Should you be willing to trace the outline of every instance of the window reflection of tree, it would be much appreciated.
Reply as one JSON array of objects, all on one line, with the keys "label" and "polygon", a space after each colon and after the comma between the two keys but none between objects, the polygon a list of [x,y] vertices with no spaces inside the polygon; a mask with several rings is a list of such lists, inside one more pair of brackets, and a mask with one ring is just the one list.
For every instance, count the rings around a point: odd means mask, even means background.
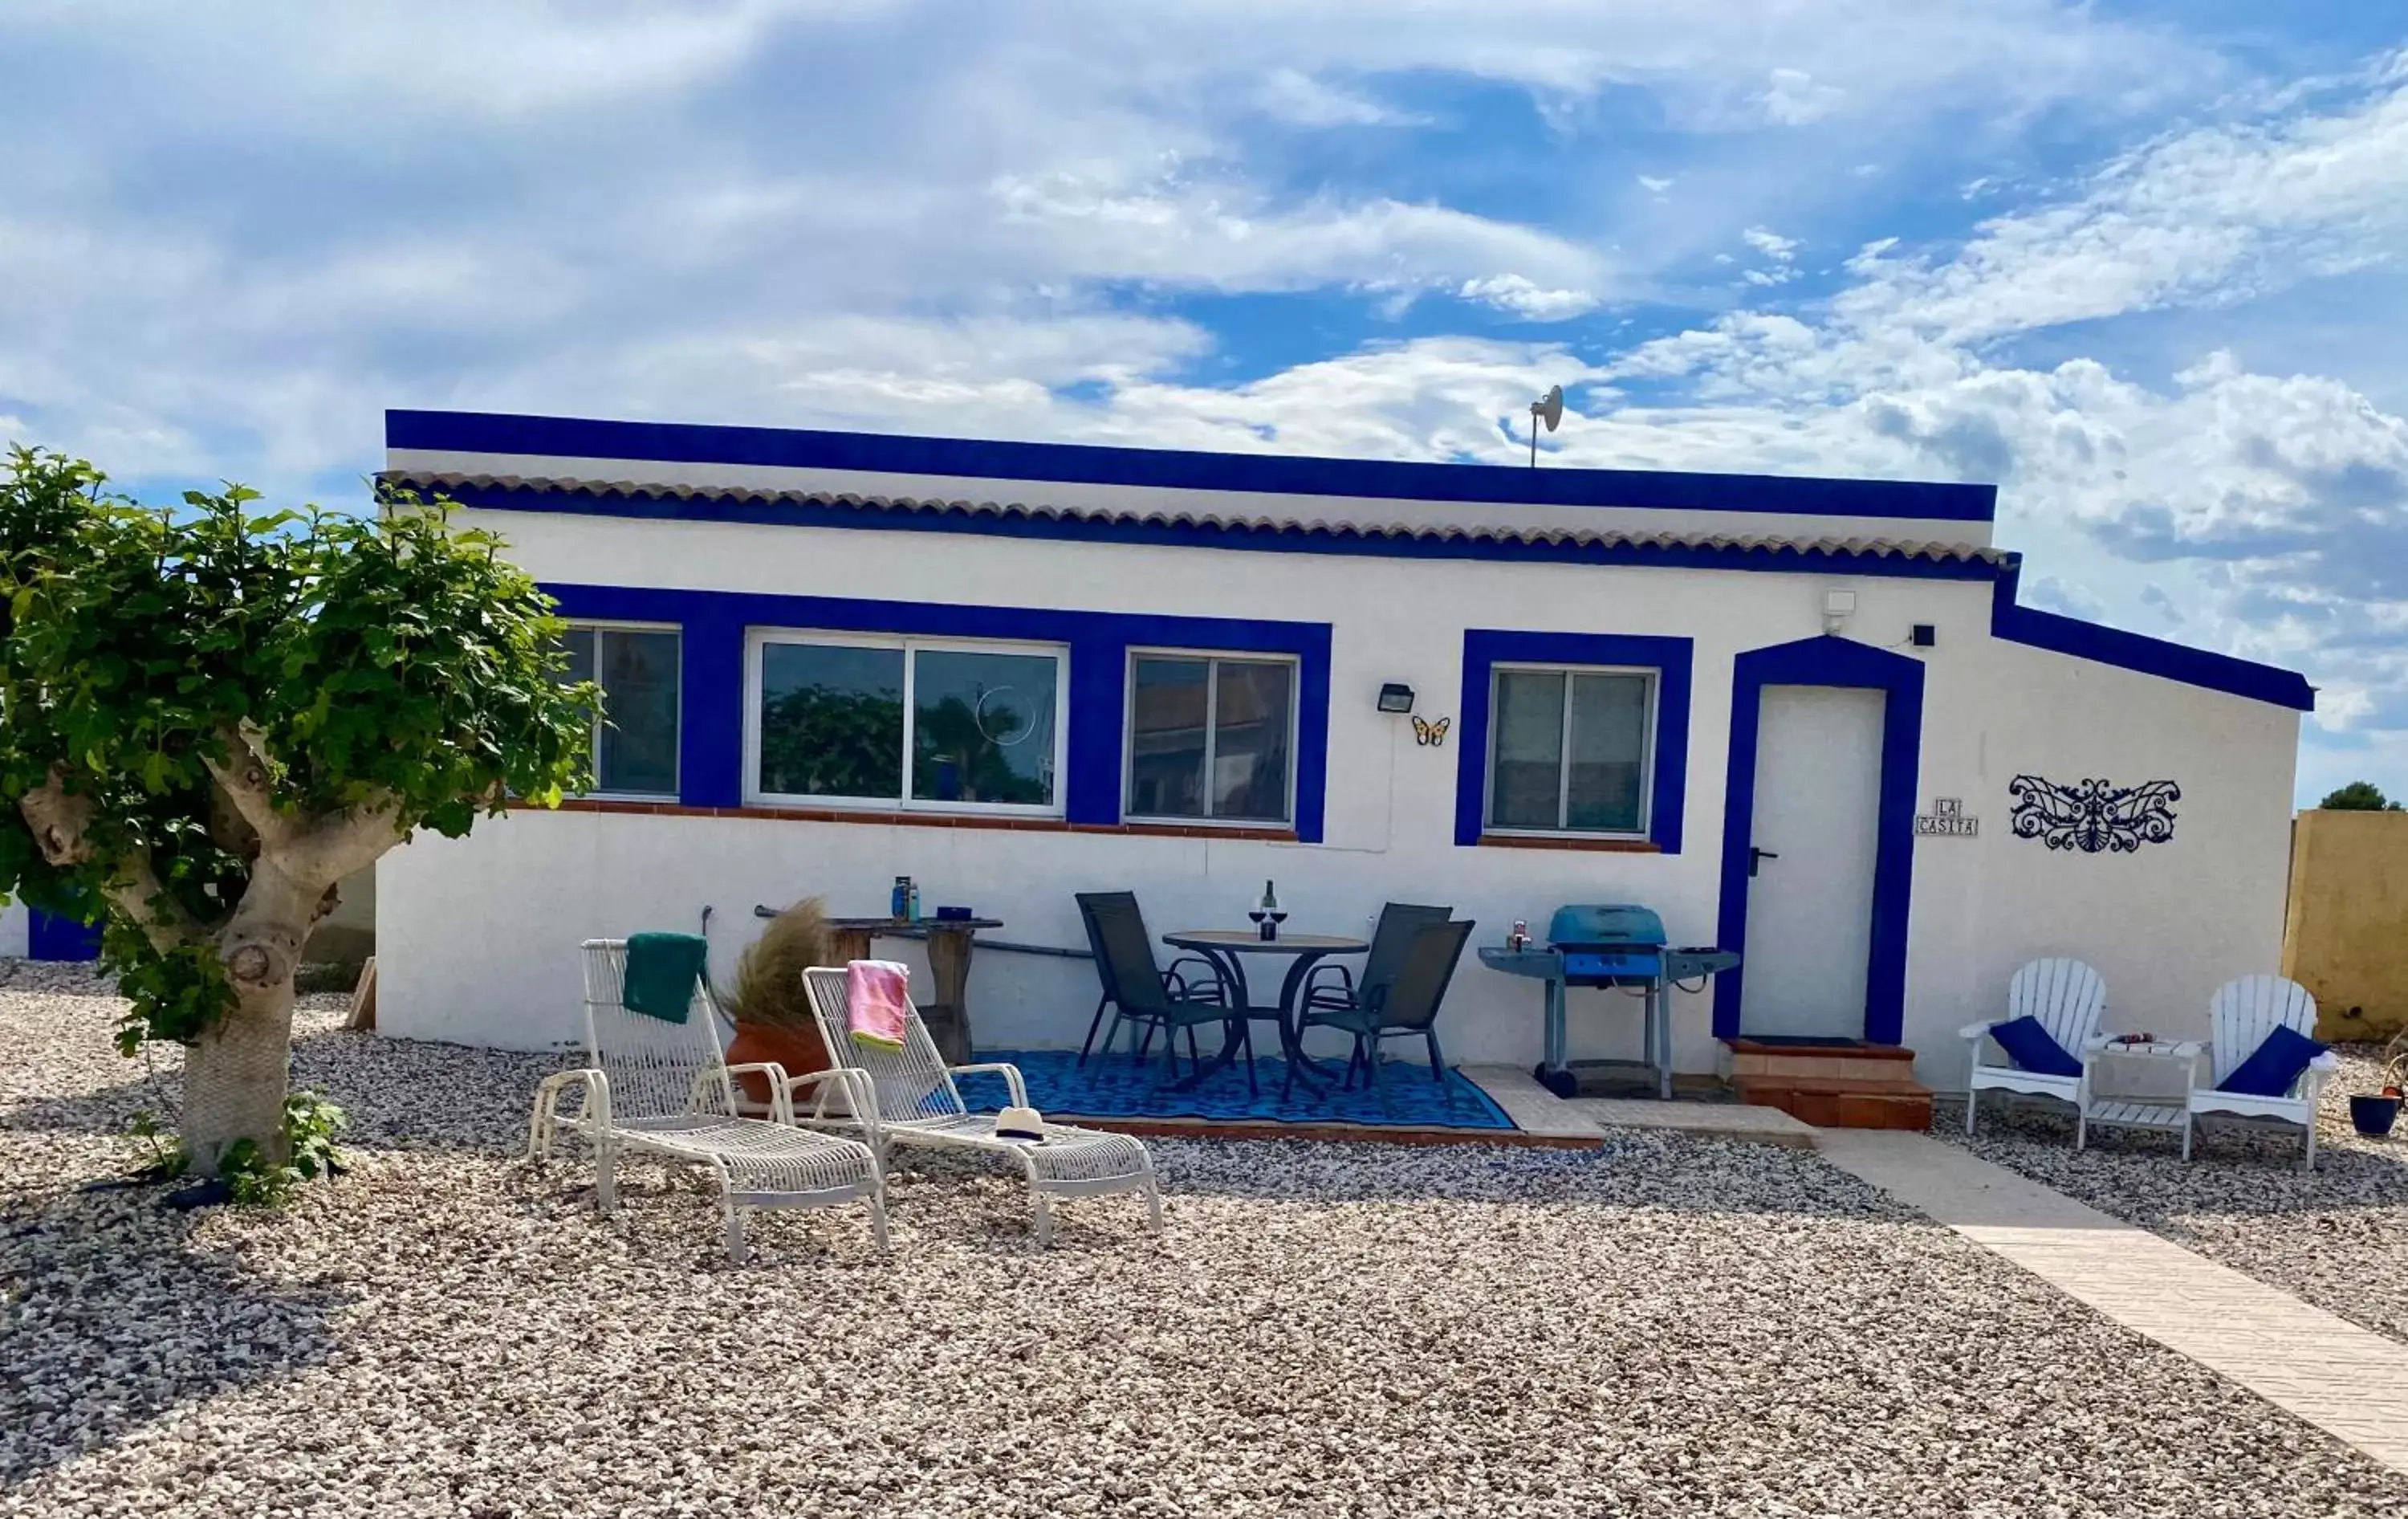
[{"label": "window reflection of tree", "polygon": [[787,692],[765,702],[761,730],[761,788],[772,794],[898,798],[904,709],[899,693],[851,691],[812,684]]},{"label": "window reflection of tree", "polygon": [[1030,714],[1016,707],[991,711],[983,727],[974,704],[957,695],[947,695],[932,707],[920,708],[914,728],[914,793],[924,800],[1043,804],[1051,800],[1045,775],[1022,775],[1013,768],[1002,739],[1014,739],[1031,729]]}]

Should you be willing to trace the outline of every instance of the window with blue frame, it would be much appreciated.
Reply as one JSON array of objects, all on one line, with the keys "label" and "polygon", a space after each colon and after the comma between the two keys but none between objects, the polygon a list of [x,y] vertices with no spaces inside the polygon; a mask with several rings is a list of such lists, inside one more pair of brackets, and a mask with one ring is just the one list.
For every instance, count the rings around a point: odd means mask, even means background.
[{"label": "window with blue frame", "polygon": [[1129,659],[1125,816],[1133,819],[1286,824],[1293,821],[1297,663],[1293,658],[1227,655],[1179,651],[1136,651]]},{"label": "window with blue frame", "polygon": [[1494,667],[1485,824],[1488,831],[1644,836],[1648,825],[1650,751],[1656,679],[1652,670],[1503,666]]},{"label": "window with blue frame", "polygon": [[576,623],[564,634],[570,681],[595,681],[602,688],[604,710],[595,724],[593,758],[594,795],[675,798],[679,793],[681,633],[675,627],[610,623]]},{"label": "window with blue frame", "polygon": [[1474,628],[1465,632],[1455,833],[1458,846],[1526,838],[1573,839],[1675,853],[1682,850],[1694,647],[1690,638],[1654,635],[1565,633]]},{"label": "window with blue frame", "polygon": [[1067,652],[1062,645],[913,638],[849,632],[755,630],[749,657],[748,791],[754,801],[1060,815],[1065,733],[1061,700]]}]

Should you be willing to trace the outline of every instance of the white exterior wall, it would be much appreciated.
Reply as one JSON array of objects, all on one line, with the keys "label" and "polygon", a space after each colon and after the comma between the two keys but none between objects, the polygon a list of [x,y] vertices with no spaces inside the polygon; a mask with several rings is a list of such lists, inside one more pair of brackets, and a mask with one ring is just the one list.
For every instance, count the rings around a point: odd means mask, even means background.
[{"label": "white exterior wall", "polygon": [[[1947,1019],[1927,1019],[1931,1031],[1915,1043],[1914,1006],[1965,1008],[1968,1021],[2002,1012],[2006,981],[2031,957],[2072,953],[2095,966],[2108,984],[2105,1029],[2205,1038],[2209,996],[2227,979],[2280,970],[2299,714],[2286,709],[2015,643],[1985,639],[1970,681],[1934,681],[1927,692],[1923,795],[1956,795],[1982,816],[1976,838],[1917,840],[1914,931],[1909,958],[1910,1037],[1929,1073],[1933,1053],[1950,1045],[1932,1079],[1959,1089],[1965,1083],[1963,1044],[1942,1037]],[[2020,773],[2067,784],[2100,777],[2120,787],[2170,779],[2182,788],[2172,839],[2125,853],[2054,850],[2011,834],[2007,785]]]},{"label": "white exterior wall", "polygon": [[[510,540],[512,556],[544,581],[1316,622],[1333,625],[1325,841],[1319,844],[699,817],[515,813],[456,843],[424,838],[385,859],[379,875],[380,1026],[394,1034],[532,1049],[579,1038],[579,939],[691,925],[709,904],[719,975],[759,929],[752,908],[818,893],[840,914],[882,913],[893,876],[913,875],[928,907],[958,902],[1006,921],[996,939],[1082,947],[1074,891],[1134,889],[1154,931],[1237,924],[1265,878],[1276,878],[1292,932],[1363,932],[1383,899],[1446,903],[1480,923],[1474,944],[1497,943],[1518,916],[1542,935],[1548,911],[1565,901],[1639,901],[1657,909],[1674,943],[1712,943],[1716,934],[1732,660],[1741,652],[1819,635],[1824,591],[1845,585],[1859,597],[1848,637],[1902,651],[1912,623],[1937,624],[1939,646],[1928,651],[1922,795],[1963,795],[1982,837],[1918,840],[1905,1037],[1934,1085],[1962,1084],[1958,1025],[1999,1001],[2014,960],[2044,951],[2090,956],[2136,1010],[2141,990],[2200,1005],[2214,974],[2275,967],[2296,713],[1990,639],[1988,582],[1231,552],[934,534],[660,522],[523,512],[468,512]],[[1683,846],[1678,855],[1455,846],[1456,747],[1417,748],[1406,721],[1373,709],[1382,681],[1411,683],[1424,716],[1459,716],[1463,632],[1468,628],[1685,637],[1696,640]],[[2067,858],[2006,835],[2005,782],[2023,768],[2062,779],[2178,779],[2186,792],[2175,842],[2131,856]],[[1076,1046],[1097,995],[1087,963],[986,951],[976,956],[969,996],[979,1040],[985,1047]],[[1489,972],[1467,955],[1440,1027],[1451,1059],[1529,1062],[1538,1055],[1540,984]],[[1638,1001],[1616,992],[1571,995],[1575,1054],[1636,1053]],[[1715,1068],[1708,995],[1675,998],[1676,1062],[1684,1070]]]},{"label": "white exterior wall", "polygon": [[12,903],[0,908],[0,958],[19,958],[27,954],[30,922],[27,909],[22,905]]}]

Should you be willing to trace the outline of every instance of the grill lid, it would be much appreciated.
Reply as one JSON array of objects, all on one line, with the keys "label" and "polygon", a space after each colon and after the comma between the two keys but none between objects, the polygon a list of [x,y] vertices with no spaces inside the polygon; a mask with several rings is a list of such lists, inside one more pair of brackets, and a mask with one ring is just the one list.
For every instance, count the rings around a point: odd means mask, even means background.
[{"label": "grill lid", "polygon": [[1652,909],[1630,904],[1561,906],[1553,915],[1549,929],[1549,942],[1556,948],[1602,945],[1664,946],[1668,939],[1660,919]]}]

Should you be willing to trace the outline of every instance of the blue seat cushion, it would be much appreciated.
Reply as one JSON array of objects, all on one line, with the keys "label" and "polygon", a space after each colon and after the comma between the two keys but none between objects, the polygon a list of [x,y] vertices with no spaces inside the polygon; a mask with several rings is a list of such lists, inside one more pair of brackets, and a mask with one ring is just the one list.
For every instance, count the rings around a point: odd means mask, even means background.
[{"label": "blue seat cushion", "polygon": [[1993,1025],[1989,1034],[2022,1070],[2056,1077],[2078,1077],[2082,1071],[2081,1062],[2063,1049],[2035,1017],[2027,1015]]},{"label": "blue seat cushion", "polygon": [[2327,1052],[2327,1046],[2286,1026],[2277,1026],[2256,1050],[2219,1084],[2217,1090],[2230,1094],[2269,1097],[2285,1097],[2316,1057]]}]

